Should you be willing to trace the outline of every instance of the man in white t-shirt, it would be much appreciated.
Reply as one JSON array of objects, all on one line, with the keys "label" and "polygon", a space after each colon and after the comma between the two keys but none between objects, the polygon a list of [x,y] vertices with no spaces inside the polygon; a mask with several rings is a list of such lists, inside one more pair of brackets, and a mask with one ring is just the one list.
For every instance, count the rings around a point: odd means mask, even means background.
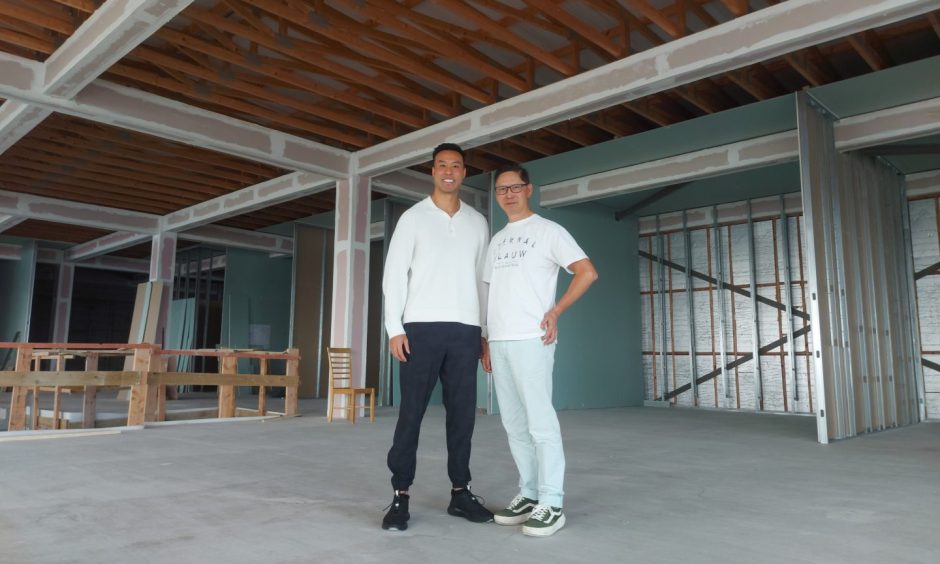
[{"label": "man in white t-shirt", "polygon": [[[489,284],[487,324],[489,347],[484,356],[484,369],[492,372],[503,425],[507,433],[511,452],[519,473],[519,492],[506,508],[495,513],[495,522],[504,525],[523,524],[522,533],[532,536],[550,536],[564,525],[563,496],[565,461],[559,424],[552,402],[553,364],[559,316],[579,299],[598,277],[591,261],[564,227],[533,213],[528,202],[534,191],[527,171],[519,165],[510,165],[497,170],[494,189],[497,202],[510,221],[490,242],[483,278]],[[575,275],[561,299],[555,302],[559,267]]]},{"label": "man in white t-shirt", "polygon": [[435,385],[440,379],[446,413],[447,467],[452,486],[448,513],[479,523],[493,521],[493,516],[470,491],[469,459],[476,412],[476,389],[477,367],[486,345],[482,332],[485,304],[484,286],[481,279],[488,239],[486,218],[459,199],[459,190],[466,173],[462,148],[449,142],[436,147],[432,155],[433,194],[407,210],[400,218],[390,241],[384,271],[385,321],[391,355],[401,362],[399,416],[387,462],[392,474],[393,500],[381,526],[388,530],[406,530],[409,518],[409,489],[415,477],[417,448],[421,423]]}]

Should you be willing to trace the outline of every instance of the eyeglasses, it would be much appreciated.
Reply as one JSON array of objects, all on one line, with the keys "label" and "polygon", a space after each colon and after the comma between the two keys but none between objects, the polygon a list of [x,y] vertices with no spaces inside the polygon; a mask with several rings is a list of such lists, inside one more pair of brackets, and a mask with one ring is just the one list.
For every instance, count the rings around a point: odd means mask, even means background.
[{"label": "eyeglasses", "polygon": [[519,193],[528,185],[524,183],[516,184],[502,186],[495,186],[495,193],[498,195],[505,195],[509,190],[513,193]]}]

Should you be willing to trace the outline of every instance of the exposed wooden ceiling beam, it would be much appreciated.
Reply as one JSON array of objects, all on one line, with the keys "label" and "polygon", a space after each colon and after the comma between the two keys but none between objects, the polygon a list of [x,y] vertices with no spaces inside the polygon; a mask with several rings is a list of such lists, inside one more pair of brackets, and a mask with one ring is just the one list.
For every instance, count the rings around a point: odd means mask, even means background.
[{"label": "exposed wooden ceiling beam", "polygon": [[525,0],[528,4],[537,8],[600,49],[614,59],[623,58],[626,54],[623,48],[612,41],[601,31],[594,28],[584,22],[564,9],[561,4],[552,0]]},{"label": "exposed wooden ceiling beam", "polygon": [[745,68],[730,71],[724,74],[730,81],[739,87],[758,101],[772,98],[781,95],[785,92],[770,72],[761,64],[758,63]]},{"label": "exposed wooden ceiling beam", "polygon": [[736,17],[739,17],[747,14],[749,9],[748,0],[721,0],[723,5]]},{"label": "exposed wooden ceiling beam", "polygon": [[555,55],[535,45],[520,35],[513,32],[487,16],[471,5],[460,0],[439,0],[441,5],[446,7],[454,13],[465,18],[479,28],[480,32],[492,37],[497,37],[501,40],[565,76],[573,76],[579,72],[578,68],[564,61]]},{"label": "exposed wooden ceiling beam", "polygon": [[664,31],[673,38],[677,38],[682,37],[683,33],[674,22],[670,21],[664,13],[650,4],[647,0],[626,0],[626,4],[636,10],[637,13],[645,17]]},{"label": "exposed wooden ceiling beam", "polygon": [[[419,108],[427,109],[446,117],[451,117],[455,114],[450,106],[422,93],[408,84],[402,86],[391,80],[384,79],[380,76],[372,76],[332,60],[328,57],[311,57],[311,52],[328,49],[290,35],[279,36],[258,17],[252,12],[252,8],[240,1],[226,0],[233,10],[247,25],[239,23],[197,7],[190,8],[186,13],[188,17],[229,33],[248,40],[303,64],[309,72],[324,72],[342,81],[366,86],[366,91],[372,94],[386,92],[414,105]],[[365,63],[367,59],[348,53],[352,59]],[[338,49],[328,48],[334,52],[343,52]],[[349,96],[356,94],[344,93]]]},{"label": "exposed wooden ceiling beam", "polygon": [[[350,96],[349,93],[324,86],[314,81],[279,68],[276,59],[257,55],[248,58],[243,52],[235,53],[165,27],[158,32],[157,36],[174,44],[185,47],[262,75],[274,78],[308,92],[375,114],[420,128],[429,125],[427,121],[418,116],[385,108],[357,96]],[[387,138],[391,132],[374,127],[370,121],[346,112],[341,113],[330,110],[320,105],[313,105],[295,100],[294,103],[305,108],[306,113],[318,113],[326,119]],[[163,65],[172,66],[172,58],[152,48],[143,47],[139,50],[139,56],[147,58],[160,57]],[[240,87],[233,78],[226,81],[236,90]],[[281,99],[278,103],[290,105],[289,101]],[[205,71],[197,71],[205,78]],[[219,80],[217,72],[213,79]],[[265,95],[256,93],[256,97]]]},{"label": "exposed wooden ceiling beam", "polygon": [[890,57],[877,34],[872,29],[868,31],[849,36],[848,40],[853,47],[869,66],[872,70],[882,70],[892,65]]},{"label": "exposed wooden ceiling beam", "polygon": [[796,52],[785,55],[784,58],[791,66],[813,86],[818,86],[833,82],[838,79],[838,76],[818,50],[813,48],[808,48]]},{"label": "exposed wooden ceiling beam", "polygon": [[940,13],[936,12],[933,12],[929,14],[928,13],[927,18],[931,26],[939,38],[940,36]]},{"label": "exposed wooden ceiling beam", "polygon": [[253,0],[256,6],[275,16],[288,19],[296,26],[315,36],[324,36],[348,46],[379,61],[386,63],[446,87],[485,104],[489,104],[494,101],[491,95],[436,67],[414,59],[401,57],[392,51],[368,41],[349,29],[362,27],[358,23],[341,16],[337,17],[335,12],[330,13],[333,20],[317,13],[308,6],[301,6],[294,2],[289,6],[273,0]]},{"label": "exposed wooden ceiling beam", "polygon": [[[368,145],[365,139],[354,134],[329,126],[289,116],[275,110],[271,110],[244,100],[244,96],[235,91],[232,96],[226,96],[223,89],[218,86],[203,88],[195,85],[191,86],[182,85],[174,81],[169,81],[153,72],[132,67],[126,63],[121,63],[112,67],[110,72],[142,83],[156,86],[185,95],[194,100],[204,100],[242,113],[248,116],[261,116],[281,124],[289,125],[298,129],[359,147],[363,147]],[[182,65],[179,60],[173,64]]]},{"label": "exposed wooden ceiling beam", "polygon": [[161,167],[178,167],[184,170],[225,178],[239,182],[251,182],[282,174],[286,171],[245,160],[237,160],[227,155],[210,151],[195,151],[189,147],[140,134],[134,134],[119,128],[107,129],[92,122],[84,122],[75,118],[61,117],[55,120],[46,120],[37,134],[45,136],[43,132],[47,129],[58,137],[48,136],[49,138],[76,145],[92,142],[97,150],[127,157],[135,161],[142,160],[153,163]]},{"label": "exposed wooden ceiling beam", "polygon": [[480,70],[517,91],[526,91],[527,83],[520,77],[493,60],[480,54],[474,49],[459,46],[447,38],[443,39],[405,20],[417,19],[414,11],[406,9],[393,0],[370,0],[364,3],[357,0],[342,0],[345,6],[355,6],[360,3],[358,10],[362,13],[389,27],[393,27],[431,47],[439,54],[461,62],[466,65]]}]

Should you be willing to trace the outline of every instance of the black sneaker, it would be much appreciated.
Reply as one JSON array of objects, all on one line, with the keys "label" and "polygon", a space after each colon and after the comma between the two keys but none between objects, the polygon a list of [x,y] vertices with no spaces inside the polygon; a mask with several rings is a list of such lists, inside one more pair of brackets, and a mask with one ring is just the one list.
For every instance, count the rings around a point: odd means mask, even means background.
[{"label": "black sneaker", "polygon": [[397,491],[391,504],[387,507],[388,511],[383,519],[382,528],[386,530],[392,529],[393,530],[403,531],[407,529],[410,516],[408,508],[409,506],[409,496],[405,494],[398,495]]},{"label": "black sneaker", "polygon": [[493,521],[494,517],[493,513],[484,507],[477,497],[472,494],[469,487],[454,491],[451,491],[451,501],[447,510],[450,515],[459,516],[463,517],[472,522],[479,523],[484,523]]}]

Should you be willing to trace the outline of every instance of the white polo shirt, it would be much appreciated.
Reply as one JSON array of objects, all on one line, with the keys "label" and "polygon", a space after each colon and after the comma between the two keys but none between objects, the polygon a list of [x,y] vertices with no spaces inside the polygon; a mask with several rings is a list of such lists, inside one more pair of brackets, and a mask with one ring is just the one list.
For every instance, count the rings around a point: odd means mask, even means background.
[{"label": "white polo shirt", "polygon": [[384,269],[383,288],[385,299],[385,325],[389,337],[405,334],[403,324],[411,322],[454,322],[483,327],[486,299],[482,275],[488,239],[488,229],[485,217],[463,201],[453,217],[436,206],[429,197],[414,205],[401,216],[390,241]]},{"label": "white polo shirt", "polygon": [[526,218],[510,223],[495,235],[489,244],[483,278],[489,285],[487,327],[489,340],[520,340],[541,337],[545,332],[539,327],[545,315],[555,304],[559,268],[564,268],[573,263],[588,257],[566,229],[554,222],[534,214]]}]

